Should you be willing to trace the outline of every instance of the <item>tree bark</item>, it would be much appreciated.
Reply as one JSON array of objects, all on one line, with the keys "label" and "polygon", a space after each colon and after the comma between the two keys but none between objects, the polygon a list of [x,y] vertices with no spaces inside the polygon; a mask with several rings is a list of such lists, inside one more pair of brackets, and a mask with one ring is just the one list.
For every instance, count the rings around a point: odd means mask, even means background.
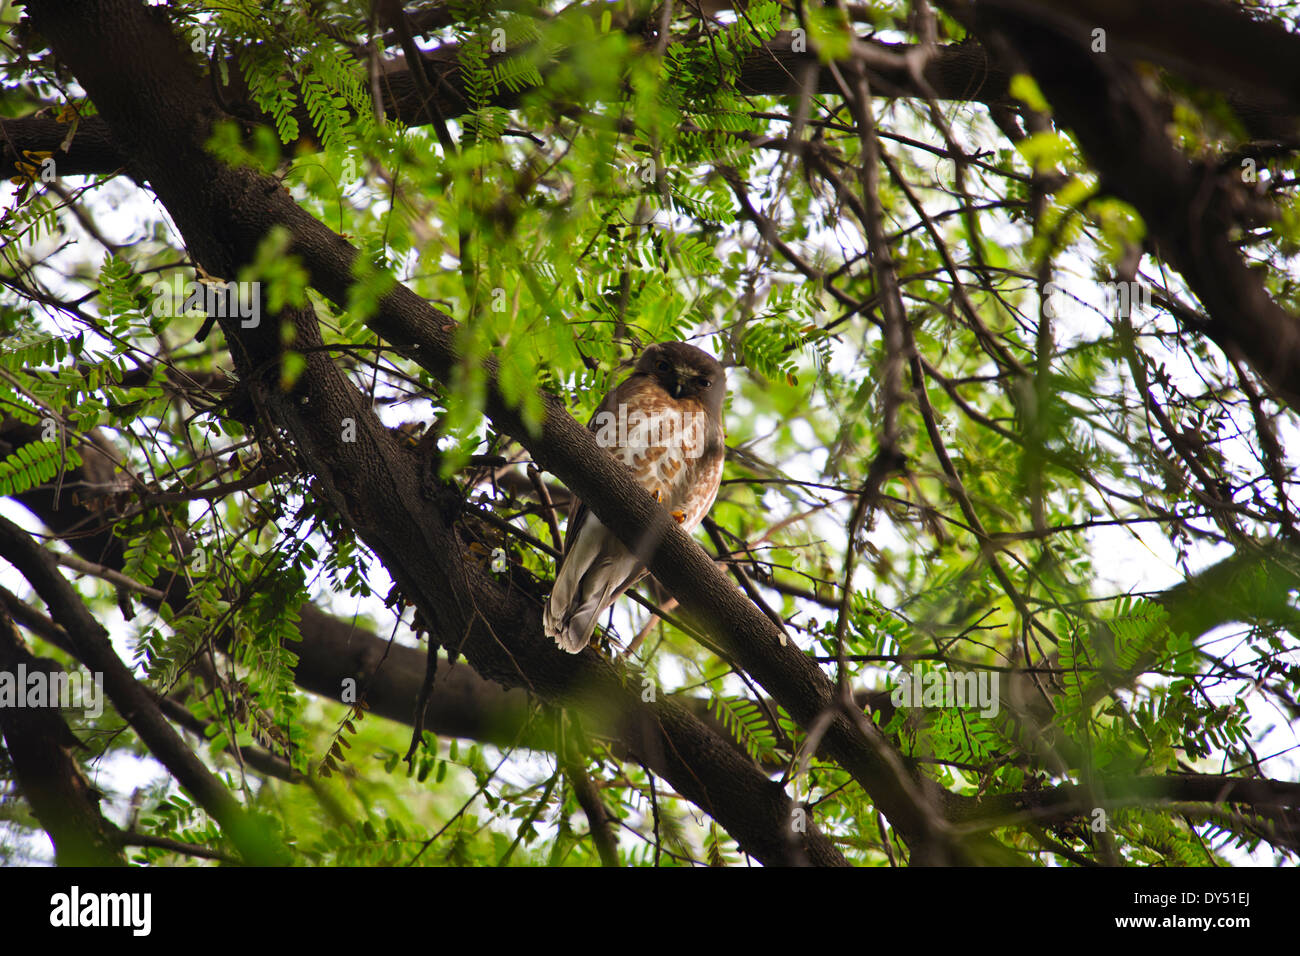
[{"label": "tree bark", "polygon": [[[81,746],[64,721],[53,701],[46,707],[0,706],[0,728],[19,789],[54,844],[56,864],[63,866],[125,866],[117,827],[104,817],[99,808],[100,794],[93,788],[70,753],[73,746]],[[16,675],[21,664],[26,673],[58,673],[57,663],[37,658],[27,650],[8,611],[0,603],[0,673]]]}]

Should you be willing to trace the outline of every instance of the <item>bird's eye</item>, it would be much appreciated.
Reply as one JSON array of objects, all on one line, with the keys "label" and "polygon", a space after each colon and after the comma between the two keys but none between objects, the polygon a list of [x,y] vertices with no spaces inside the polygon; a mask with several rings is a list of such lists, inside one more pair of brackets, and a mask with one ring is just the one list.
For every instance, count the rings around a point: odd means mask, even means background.
[{"label": "bird's eye", "polygon": [[666,373],[671,370],[671,366],[669,362],[665,360],[658,360],[657,367],[658,371]]},{"label": "bird's eye", "polygon": [[697,378],[697,383],[700,388],[707,388],[711,386],[711,380],[707,378]]}]

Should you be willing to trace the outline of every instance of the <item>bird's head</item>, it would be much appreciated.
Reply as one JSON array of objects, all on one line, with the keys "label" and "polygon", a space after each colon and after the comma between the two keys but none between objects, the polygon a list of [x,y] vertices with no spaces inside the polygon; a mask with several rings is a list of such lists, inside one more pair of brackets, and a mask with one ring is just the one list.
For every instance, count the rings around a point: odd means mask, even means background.
[{"label": "bird's head", "polygon": [[640,354],[635,367],[637,373],[650,375],[673,399],[696,398],[707,408],[719,413],[726,393],[726,378],[724,369],[716,359],[700,349],[683,342],[667,342],[650,345]]}]

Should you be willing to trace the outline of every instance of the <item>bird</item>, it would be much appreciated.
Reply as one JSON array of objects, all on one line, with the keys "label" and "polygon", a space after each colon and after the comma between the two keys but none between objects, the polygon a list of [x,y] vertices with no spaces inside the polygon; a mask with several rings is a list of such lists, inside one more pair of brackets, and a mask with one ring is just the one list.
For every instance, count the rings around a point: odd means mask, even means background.
[{"label": "bird", "polygon": [[[658,499],[687,533],[691,532],[711,509],[720,487],[725,451],[725,432],[722,411],[727,385],[724,367],[705,351],[682,341],[649,344],[639,355],[631,374],[605,396],[588,426],[602,446],[631,469],[638,482]],[[581,501],[574,500],[555,583],[543,613],[544,631],[564,650],[575,655],[588,645],[598,617],[649,571]]]}]

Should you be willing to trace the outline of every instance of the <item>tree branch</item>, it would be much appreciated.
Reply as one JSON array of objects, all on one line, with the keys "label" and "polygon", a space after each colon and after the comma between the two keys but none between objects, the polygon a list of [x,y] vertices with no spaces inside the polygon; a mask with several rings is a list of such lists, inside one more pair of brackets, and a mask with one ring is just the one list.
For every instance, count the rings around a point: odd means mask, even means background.
[{"label": "tree branch", "polygon": [[164,718],[150,694],[141,686],[116,654],[103,627],[93,618],[73,588],[59,573],[55,559],[18,526],[0,516],[0,554],[22,574],[47,604],[53,617],[69,636],[82,663],[102,676],[104,689],[120,716],[129,723],[159,761],[219,824],[248,863],[280,863],[283,852],[263,824],[246,814],[230,792],[193,753]]},{"label": "tree branch", "polygon": [[[122,866],[126,864],[118,847],[118,829],[99,810],[100,797],[69,752],[72,746],[81,746],[60,715],[58,701],[50,700],[45,707],[0,705],[0,728],[20,791],[54,844],[56,863],[61,866]],[[6,607],[0,603],[0,671],[15,680],[19,665],[29,674],[59,672],[58,664],[37,658],[27,650]],[[28,689],[20,686],[19,694]]]}]

